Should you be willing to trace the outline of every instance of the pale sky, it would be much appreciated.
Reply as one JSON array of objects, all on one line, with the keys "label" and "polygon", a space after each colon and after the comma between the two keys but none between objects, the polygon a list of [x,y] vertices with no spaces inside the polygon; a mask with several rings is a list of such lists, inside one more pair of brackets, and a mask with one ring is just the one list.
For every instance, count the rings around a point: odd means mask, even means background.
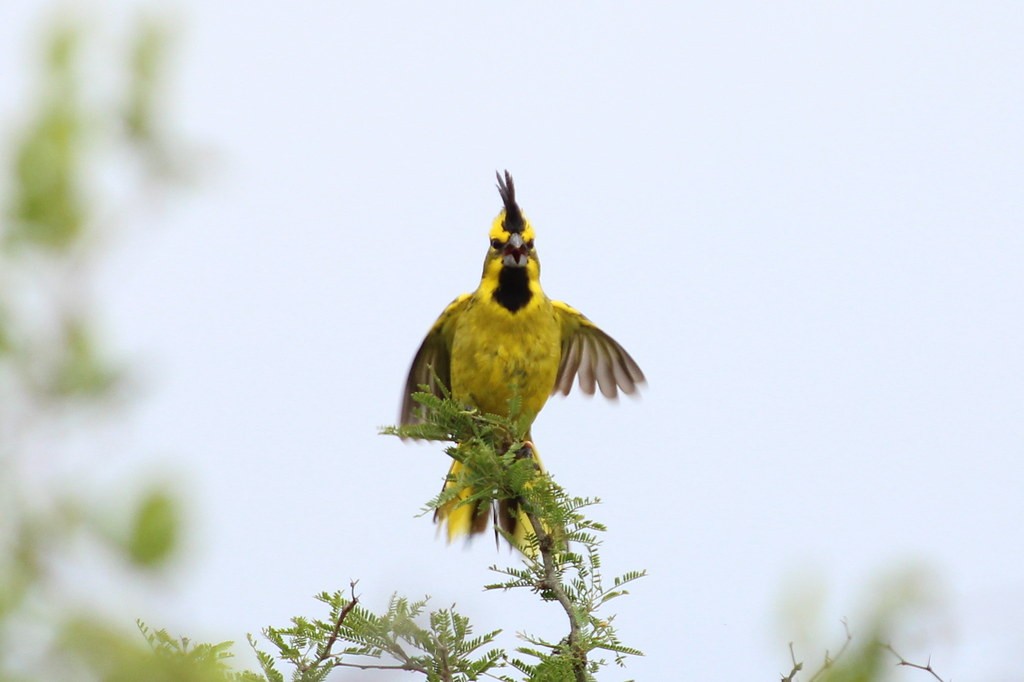
[{"label": "pale sky", "polygon": [[[526,594],[482,593],[490,564],[516,560],[485,537],[468,548],[446,545],[418,510],[438,489],[449,462],[439,446],[408,445],[375,432],[395,419],[409,362],[429,325],[453,296],[476,287],[491,221],[500,208],[493,171],[508,168],[536,232],[546,293],[578,308],[630,350],[650,380],[641,400],[552,399],[533,427],[548,470],[572,493],[603,498],[592,514],[610,527],[603,554],[607,576],[643,567],[651,574],[612,606],[623,641],[647,653],[600,679],[774,679],[789,668],[787,643],[801,633],[779,614],[788,594],[821,593],[821,639],[801,652],[810,663],[841,642],[843,616],[857,636],[881,576],[925,565],[942,599],[904,639],[904,655],[931,660],[944,679],[1020,680],[1024,629],[1024,202],[1024,4],[1018,3],[565,3],[236,3],[184,1],[168,4],[178,29],[169,119],[203,150],[199,188],[171,195],[153,225],[124,236],[102,271],[99,293],[109,338],[136,366],[141,398],[123,424],[113,468],[172,472],[193,507],[189,555],[138,616],[196,638],[244,640],[245,632],[321,613],[311,595],[358,580],[365,606],[382,610],[391,591],[457,606],[484,630],[526,631],[558,640],[565,633],[564,613]],[[26,66],[44,13],[36,3],[16,0],[0,9],[0,72],[4,118],[19,111]],[[133,5],[96,3],[89,22],[114,36]],[[905,669],[895,679],[924,679]]]}]

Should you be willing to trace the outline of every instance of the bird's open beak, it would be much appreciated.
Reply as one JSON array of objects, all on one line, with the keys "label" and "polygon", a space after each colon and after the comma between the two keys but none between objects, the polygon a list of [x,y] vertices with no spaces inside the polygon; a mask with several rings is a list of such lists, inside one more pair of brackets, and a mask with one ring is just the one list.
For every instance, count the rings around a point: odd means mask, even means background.
[{"label": "bird's open beak", "polygon": [[503,265],[510,267],[525,267],[528,261],[528,251],[520,234],[514,233],[510,237],[503,251]]}]

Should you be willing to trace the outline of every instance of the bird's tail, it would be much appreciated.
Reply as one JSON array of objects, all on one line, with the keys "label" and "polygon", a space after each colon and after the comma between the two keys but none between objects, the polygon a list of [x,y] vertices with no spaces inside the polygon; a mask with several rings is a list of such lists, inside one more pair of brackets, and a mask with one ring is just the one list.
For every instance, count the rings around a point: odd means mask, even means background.
[{"label": "bird's tail", "polygon": [[[473,489],[464,486],[457,497],[443,504],[435,510],[434,521],[442,526],[446,526],[447,541],[450,543],[463,536],[470,538],[487,530],[489,521],[492,515],[496,526],[500,528],[512,538],[514,546],[524,552],[528,551],[527,537],[534,531],[519,499],[509,499],[501,500],[492,505],[480,502],[476,503],[466,502],[473,494]],[[458,478],[465,467],[460,461],[454,461],[449,470],[443,490],[456,486]],[[529,456],[539,471],[543,472],[543,466],[531,442],[524,449],[524,456]],[[496,539],[499,532],[495,529]]]}]

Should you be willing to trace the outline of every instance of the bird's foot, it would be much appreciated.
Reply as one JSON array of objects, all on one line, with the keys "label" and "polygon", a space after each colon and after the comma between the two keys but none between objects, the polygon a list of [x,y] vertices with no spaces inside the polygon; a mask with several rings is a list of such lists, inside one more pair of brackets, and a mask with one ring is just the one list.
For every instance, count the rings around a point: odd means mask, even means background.
[{"label": "bird's foot", "polygon": [[535,446],[532,442],[527,440],[528,441],[523,441],[522,445],[516,453],[518,459],[529,458],[534,458],[536,450]]}]

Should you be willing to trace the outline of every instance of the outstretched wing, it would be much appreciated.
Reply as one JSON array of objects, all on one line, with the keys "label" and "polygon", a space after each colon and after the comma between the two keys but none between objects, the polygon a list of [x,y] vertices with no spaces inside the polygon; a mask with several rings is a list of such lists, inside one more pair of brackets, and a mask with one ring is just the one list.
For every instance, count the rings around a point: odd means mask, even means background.
[{"label": "outstretched wing", "polygon": [[421,385],[426,385],[431,393],[443,398],[439,383],[449,390],[451,385],[450,366],[450,354],[454,329],[454,320],[467,304],[471,294],[463,294],[449,304],[432,326],[413,359],[405,387],[399,418],[401,426],[423,423],[422,406],[412,399],[412,393],[421,391]]},{"label": "outstretched wing", "polygon": [[554,310],[562,328],[561,357],[556,380],[552,393],[560,392],[564,395],[569,395],[576,375],[581,390],[588,395],[594,395],[596,385],[605,397],[615,400],[618,388],[627,394],[635,393],[639,385],[645,383],[645,377],[637,364],[621,345],[597,327],[581,313],[563,302],[553,301]]}]

